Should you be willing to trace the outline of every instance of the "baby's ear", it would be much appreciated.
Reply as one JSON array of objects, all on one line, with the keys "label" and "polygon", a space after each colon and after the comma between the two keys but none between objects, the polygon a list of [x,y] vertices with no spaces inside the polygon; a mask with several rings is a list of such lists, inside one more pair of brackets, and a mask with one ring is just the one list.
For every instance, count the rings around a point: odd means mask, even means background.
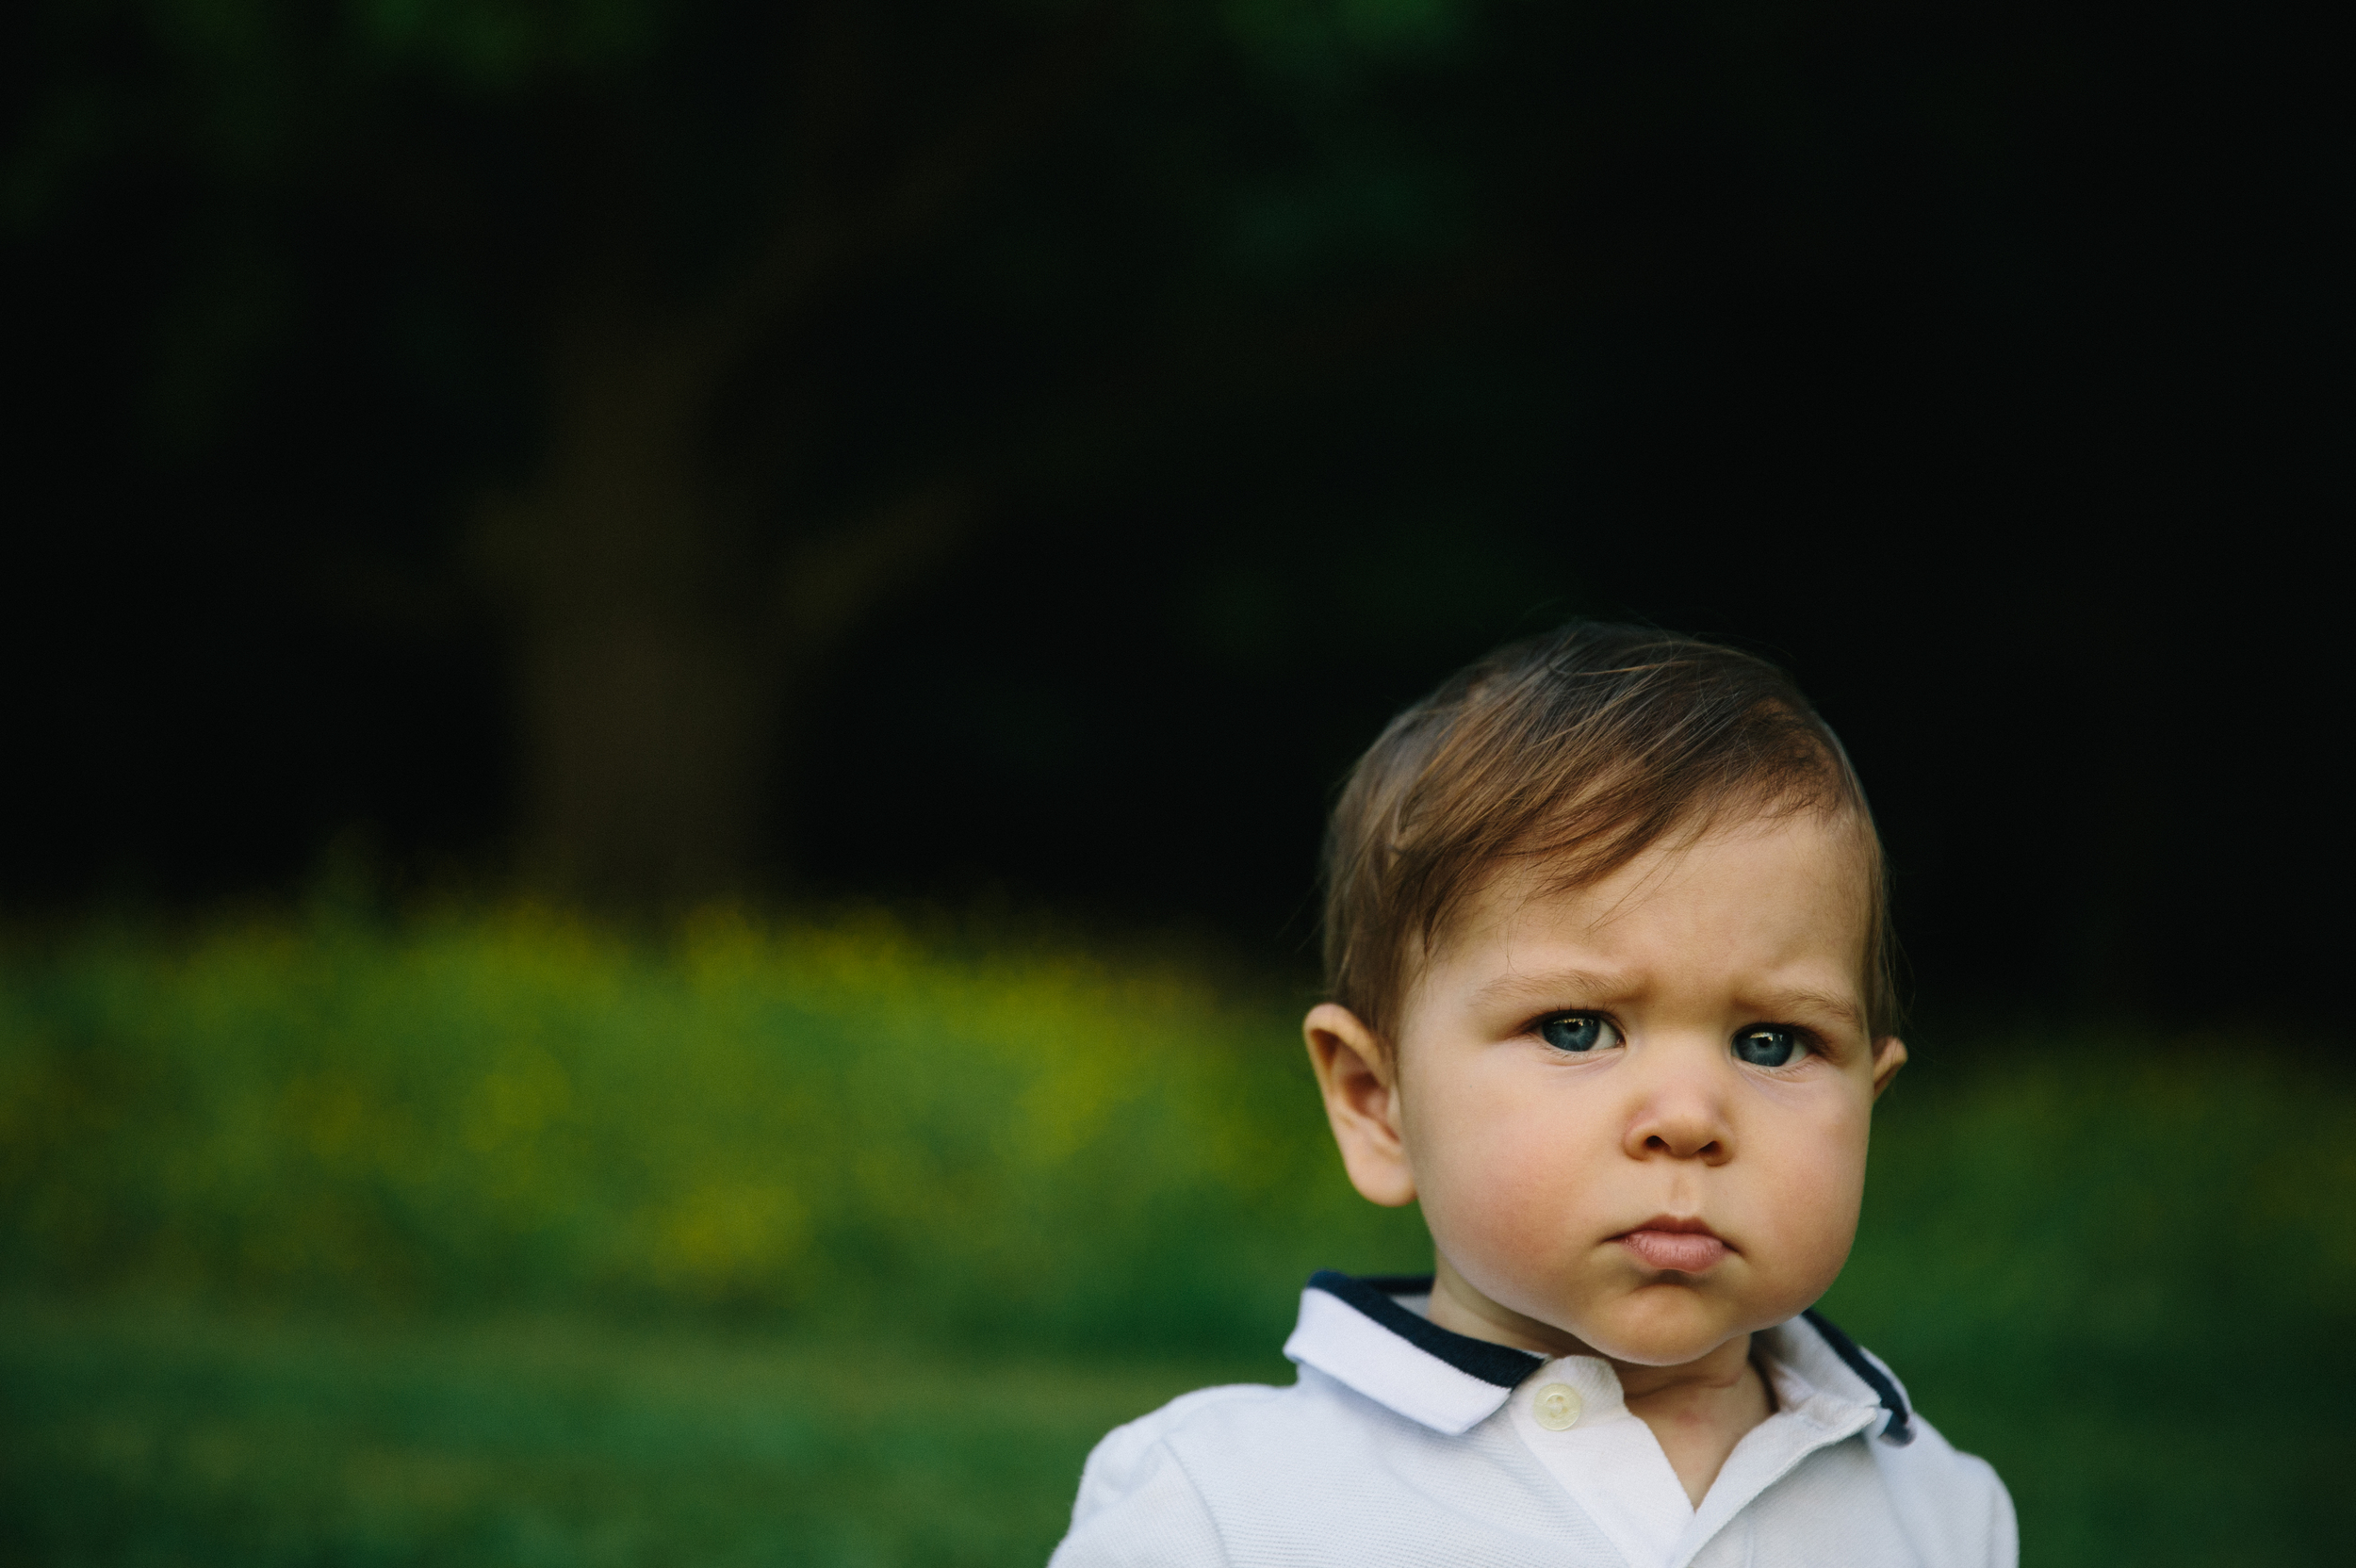
[{"label": "baby's ear", "polygon": [[1303,1034],[1331,1124],[1353,1186],[1369,1200],[1386,1206],[1401,1206],[1415,1200],[1415,1188],[1401,1133],[1395,1062],[1380,1038],[1350,1010],[1330,1002],[1312,1008],[1304,1019]]},{"label": "baby's ear", "polygon": [[1873,1060],[1873,1088],[1875,1101],[1886,1091],[1907,1058],[1907,1051],[1902,1039],[1895,1036],[1885,1036],[1874,1041]]}]

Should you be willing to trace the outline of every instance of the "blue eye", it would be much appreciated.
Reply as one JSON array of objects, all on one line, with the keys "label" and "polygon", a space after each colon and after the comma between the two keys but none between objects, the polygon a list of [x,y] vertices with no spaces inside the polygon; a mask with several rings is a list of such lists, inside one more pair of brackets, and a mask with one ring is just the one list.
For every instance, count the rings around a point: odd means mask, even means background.
[{"label": "blue eye", "polygon": [[1770,1068],[1785,1066],[1807,1053],[1807,1046],[1799,1032],[1786,1026],[1756,1026],[1741,1032],[1734,1037],[1733,1050],[1738,1058],[1749,1064]]},{"label": "blue eye", "polygon": [[1591,1015],[1576,1014],[1552,1017],[1541,1022],[1537,1031],[1549,1046],[1567,1053],[1585,1053],[1619,1043],[1619,1030],[1606,1020]]}]

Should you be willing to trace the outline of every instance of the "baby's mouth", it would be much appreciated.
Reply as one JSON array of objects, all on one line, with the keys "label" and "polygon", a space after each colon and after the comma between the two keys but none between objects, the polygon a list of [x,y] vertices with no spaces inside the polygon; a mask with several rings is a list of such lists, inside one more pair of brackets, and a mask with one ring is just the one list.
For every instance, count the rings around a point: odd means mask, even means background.
[{"label": "baby's mouth", "polygon": [[1654,1269],[1697,1274],[1708,1270],[1726,1257],[1730,1249],[1700,1220],[1682,1220],[1662,1217],[1614,1238]]}]

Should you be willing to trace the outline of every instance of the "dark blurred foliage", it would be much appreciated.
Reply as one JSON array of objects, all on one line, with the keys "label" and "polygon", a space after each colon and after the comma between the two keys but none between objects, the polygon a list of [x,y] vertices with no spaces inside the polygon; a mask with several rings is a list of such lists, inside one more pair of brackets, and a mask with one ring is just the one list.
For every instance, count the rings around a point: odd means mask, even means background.
[{"label": "dark blurred foliage", "polygon": [[[48,2],[8,17],[5,307],[9,803],[5,893],[29,909],[287,888],[334,843],[365,842],[397,881],[537,877],[627,900],[727,889],[969,899],[983,889],[1131,921],[1197,920],[1286,956],[1307,941],[1314,841],[1333,781],[1390,710],[1493,642],[1577,612],[1638,617],[1752,645],[1793,666],[1857,754],[1893,849],[1905,937],[1925,1004],[2294,1023],[2321,1015],[2346,865],[2331,537],[2348,514],[2348,137],[2320,16],[2271,7],[1628,6],[1415,0],[817,6]],[[681,341],[721,322],[676,496],[611,529],[564,511],[616,448],[581,436],[587,343]],[[644,706],[676,715],[705,670],[763,670],[704,730],[553,713],[622,623],[671,629]],[[599,756],[744,785],[744,825],[660,860],[567,858],[570,841],[737,809],[632,774],[607,809],[550,793]],[[787,304],[723,309],[817,253]]]}]

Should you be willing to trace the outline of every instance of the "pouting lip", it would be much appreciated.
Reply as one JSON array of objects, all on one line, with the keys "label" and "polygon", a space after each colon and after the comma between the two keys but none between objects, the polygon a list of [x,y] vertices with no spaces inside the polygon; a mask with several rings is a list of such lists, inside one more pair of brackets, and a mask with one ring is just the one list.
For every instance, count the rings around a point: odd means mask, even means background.
[{"label": "pouting lip", "polygon": [[1641,1232],[1657,1232],[1675,1234],[1699,1234],[1716,1239],[1730,1251],[1740,1250],[1721,1236],[1706,1222],[1698,1217],[1684,1217],[1659,1216],[1634,1226],[1607,1239],[1619,1241]]}]

